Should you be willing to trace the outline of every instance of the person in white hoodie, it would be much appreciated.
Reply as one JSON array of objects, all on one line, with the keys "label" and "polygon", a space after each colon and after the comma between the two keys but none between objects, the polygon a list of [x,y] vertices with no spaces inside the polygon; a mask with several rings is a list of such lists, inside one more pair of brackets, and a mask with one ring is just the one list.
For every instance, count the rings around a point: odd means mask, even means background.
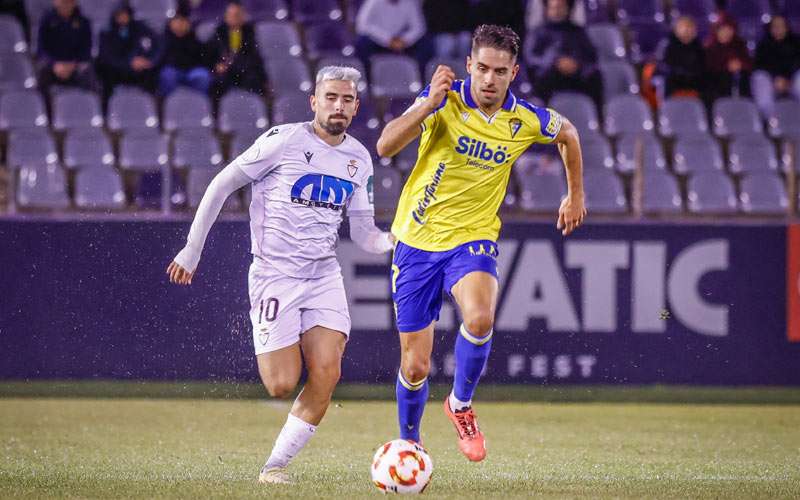
[{"label": "person in white hoodie", "polygon": [[315,116],[312,122],[273,126],[213,179],[199,205],[185,245],[166,269],[171,282],[186,285],[192,283],[207,235],[228,196],[247,184],[252,184],[252,199],[249,210],[253,260],[249,273],[250,316],[259,373],[268,393],[274,397],[288,397],[296,388],[304,362],[308,373],[307,381],[297,398],[269,456],[259,475],[259,483],[290,483],[286,467],[312,436],[325,413],[340,375],[341,361],[351,325],[340,267],[335,254],[339,228],[346,208],[349,217],[351,238],[367,252],[382,253],[393,249],[394,237],[375,226],[372,187],[373,168],[370,154],[360,142],[345,132],[358,108],[357,85],[362,75],[354,68],[330,66],[318,71],[315,92],[310,101]]},{"label": "person in white hoodie", "polygon": [[383,53],[408,55],[416,60],[420,67],[421,74],[424,74],[424,67],[433,54],[432,42],[426,37],[427,28],[420,0],[365,0],[358,11],[355,22],[355,30],[358,37],[356,41],[356,53],[369,71],[371,56]]}]

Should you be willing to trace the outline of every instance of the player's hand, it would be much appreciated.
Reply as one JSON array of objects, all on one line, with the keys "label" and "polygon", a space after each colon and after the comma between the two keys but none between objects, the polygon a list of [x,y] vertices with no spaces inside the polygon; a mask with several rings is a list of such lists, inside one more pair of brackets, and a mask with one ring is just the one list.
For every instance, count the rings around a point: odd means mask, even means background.
[{"label": "player's hand", "polygon": [[174,261],[172,261],[167,268],[166,272],[169,276],[170,282],[181,285],[190,285],[193,275],[193,273],[186,270],[181,266]]},{"label": "player's hand", "polygon": [[558,214],[557,229],[562,230],[562,235],[566,236],[576,229],[583,221],[587,213],[584,203],[584,199],[582,195],[581,196],[569,197],[564,198],[561,203]]},{"label": "player's hand", "polygon": [[432,77],[430,85],[429,95],[426,101],[432,112],[437,107],[438,107],[450,89],[455,79],[455,74],[449,66],[443,65],[439,65]]}]

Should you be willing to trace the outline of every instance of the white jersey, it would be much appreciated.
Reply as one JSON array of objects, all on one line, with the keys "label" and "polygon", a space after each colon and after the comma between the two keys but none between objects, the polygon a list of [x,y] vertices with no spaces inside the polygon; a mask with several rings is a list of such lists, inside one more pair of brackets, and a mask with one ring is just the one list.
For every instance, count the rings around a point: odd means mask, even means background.
[{"label": "white jersey", "polygon": [[233,161],[253,182],[250,208],[251,248],[256,263],[262,258],[265,265],[289,276],[299,278],[316,278],[341,273],[335,252],[344,207],[351,212],[374,215],[372,187],[373,168],[370,154],[361,143],[348,134],[338,146],[330,146],[317,136],[311,123],[293,123],[274,127],[259,137],[254,144]]}]

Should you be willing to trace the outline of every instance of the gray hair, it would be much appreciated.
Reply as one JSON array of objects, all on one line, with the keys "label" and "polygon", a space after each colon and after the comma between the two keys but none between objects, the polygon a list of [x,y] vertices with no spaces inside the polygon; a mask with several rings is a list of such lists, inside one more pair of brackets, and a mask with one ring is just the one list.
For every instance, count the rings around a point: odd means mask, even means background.
[{"label": "gray hair", "polygon": [[357,89],[362,76],[360,71],[355,68],[347,66],[327,66],[322,68],[317,72],[316,79],[316,85],[319,85],[321,82],[329,80],[335,80],[352,81]]}]

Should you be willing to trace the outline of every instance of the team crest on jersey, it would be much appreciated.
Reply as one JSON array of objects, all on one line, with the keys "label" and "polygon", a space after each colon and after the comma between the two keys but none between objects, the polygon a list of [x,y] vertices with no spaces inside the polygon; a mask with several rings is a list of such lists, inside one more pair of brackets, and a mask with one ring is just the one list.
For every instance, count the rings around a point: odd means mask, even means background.
[{"label": "team crest on jersey", "polygon": [[522,121],[516,118],[513,118],[509,120],[509,125],[510,129],[511,137],[514,138],[521,128],[522,124]]},{"label": "team crest on jersey", "polygon": [[358,170],[358,166],[356,164],[356,160],[350,160],[347,166],[348,172],[351,177],[355,176]]}]

